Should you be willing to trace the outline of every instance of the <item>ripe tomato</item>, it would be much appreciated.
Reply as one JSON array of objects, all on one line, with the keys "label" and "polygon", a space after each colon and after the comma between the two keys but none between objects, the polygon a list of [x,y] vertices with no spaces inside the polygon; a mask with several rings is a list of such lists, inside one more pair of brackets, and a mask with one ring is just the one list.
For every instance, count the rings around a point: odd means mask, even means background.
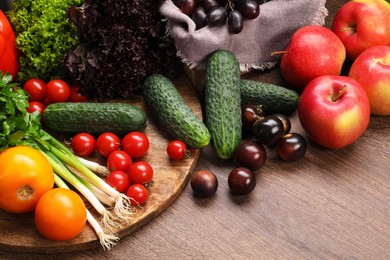
[{"label": "ripe tomato", "polygon": [[123,137],[122,142],[122,149],[126,152],[133,158],[137,158],[142,156],[145,155],[149,148],[149,140],[145,134],[141,132],[131,132],[129,133]]},{"label": "ripe tomato", "polygon": [[71,102],[83,102],[87,101],[87,96],[83,95],[80,92],[79,94],[80,86],[76,85],[74,85],[70,87],[70,94],[68,98],[68,101]]},{"label": "ripe tomato", "polygon": [[26,109],[28,113],[32,113],[36,111],[38,111],[41,116],[41,120],[42,119],[44,110],[45,108],[44,104],[40,103],[42,102],[34,101],[30,101],[29,103],[29,107]]},{"label": "ripe tomato", "polygon": [[167,147],[167,153],[170,158],[174,160],[181,160],[186,156],[188,152],[187,147],[185,143],[179,140],[174,140],[170,142]]},{"label": "ripe tomato", "polygon": [[96,140],[95,139],[91,134],[87,133],[79,133],[74,136],[71,141],[71,147],[73,151],[76,155],[84,157],[89,156],[95,151]]},{"label": "ripe tomato", "polygon": [[106,181],[110,186],[114,188],[119,192],[123,193],[127,191],[128,187],[130,186],[130,182],[129,177],[125,172],[121,171],[113,171],[107,176]]},{"label": "ripe tomato", "polygon": [[67,100],[70,95],[70,88],[68,84],[64,81],[59,79],[53,79],[48,82],[46,86],[46,95],[49,100],[53,102],[63,102],[67,101]]},{"label": "ripe tomato", "polygon": [[131,158],[125,151],[121,150],[117,150],[110,153],[107,159],[107,166],[110,171],[118,171],[116,170],[122,171],[127,173],[132,163],[132,159]]},{"label": "ripe tomato", "polygon": [[43,195],[40,199],[35,210],[35,217],[34,217],[36,226],[39,232],[48,239],[62,241],[71,239],[77,236],[83,229],[86,223],[87,215],[86,207],[80,196],[75,192],[69,189],[61,188],[54,188]]},{"label": "ripe tomato", "polygon": [[36,78],[32,78],[30,79],[24,83],[23,89],[30,95],[29,100],[30,101],[35,101],[43,103],[46,96],[46,84],[43,80]]},{"label": "ripe tomato", "polygon": [[99,154],[104,157],[108,157],[109,154],[114,151],[119,150],[119,149],[121,145],[121,141],[119,137],[113,133],[109,132],[105,132],[100,135],[99,136],[96,141],[96,148]]},{"label": "ripe tomato", "polygon": [[154,173],[152,166],[148,163],[144,161],[138,161],[140,162],[136,162],[130,166],[129,172],[129,176],[131,183],[140,184],[145,184],[152,180]]},{"label": "ripe tomato", "polygon": [[40,198],[44,193],[53,188],[54,182],[54,174],[51,165],[44,155],[38,151],[30,147],[24,146],[17,146],[4,150],[0,155],[0,208],[13,213],[24,213],[33,211]]},{"label": "ripe tomato", "polygon": [[129,197],[132,205],[135,206],[144,204],[147,200],[149,195],[147,190],[143,185],[139,184],[132,184],[128,189],[126,193],[127,197]]}]

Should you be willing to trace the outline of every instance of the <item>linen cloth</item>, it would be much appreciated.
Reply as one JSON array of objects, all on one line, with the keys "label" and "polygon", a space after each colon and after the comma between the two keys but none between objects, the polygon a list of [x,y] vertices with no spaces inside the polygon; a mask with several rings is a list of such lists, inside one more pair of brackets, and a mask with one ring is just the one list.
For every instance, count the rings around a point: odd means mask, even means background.
[{"label": "linen cloth", "polygon": [[166,32],[171,35],[174,40],[177,50],[177,54],[186,65],[191,69],[204,69],[206,64],[207,56],[214,51],[221,49],[233,52],[239,61],[241,71],[246,72],[253,69],[265,70],[275,67],[280,60],[280,56],[270,56],[273,51],[282,51],[287,47],[289,40],[294,32],[300,28],[307,25],[323,25],[328,12],[325,6],[326,0],[273,0],[260,5],[260,14],[256,19],[244,21],[244,29],[238,34],[231,34],[228,30],[227,25],[214,27],[207,26],[197,30],[195,24],[190,17],[182,13],[180,9],[170,0],[166,0],[160,7],[160,14],[167,19]]}]

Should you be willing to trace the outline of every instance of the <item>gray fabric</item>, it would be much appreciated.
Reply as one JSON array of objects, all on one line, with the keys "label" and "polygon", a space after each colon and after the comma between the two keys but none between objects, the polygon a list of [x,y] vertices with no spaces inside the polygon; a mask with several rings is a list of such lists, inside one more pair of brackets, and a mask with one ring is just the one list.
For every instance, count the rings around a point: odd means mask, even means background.
[{"label": "gray fabric", "polygon": [[274,67],[281,57],[269,55],[274,51],[279,51],[285,49],[292,34],[299,28],[310,24],[323,25],[328,12],[325,6],[326,0],[274,0],[261,5],[261,9],[259,17],[253,20],[245,20],[242,32],[238,34],[230,34],[226,26],[211,27],[207,26],[195,31],[195,25],[191,18],[181,12],[179,8],[170,0],[166,0],[160,7],[160,12],[167,20],[167,33],[171,34],[175,42],[177,50],[177,54],[188,67],[192,69],[203,69],[205,66],[205,61],[208,55],[215,50],[220,49],[229,50],[235,54],[241,66],[241,71],[248,71],[252,69],[258,69],[262,70]]}]

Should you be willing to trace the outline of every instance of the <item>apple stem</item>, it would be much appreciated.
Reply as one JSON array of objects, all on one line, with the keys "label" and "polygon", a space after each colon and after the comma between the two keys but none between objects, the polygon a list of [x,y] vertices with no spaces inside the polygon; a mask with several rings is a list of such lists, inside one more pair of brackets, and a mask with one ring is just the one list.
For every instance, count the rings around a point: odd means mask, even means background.
[{"label": "apple stem", "polygon": [[274,51],[276,52],[272,52],[271,55],[272,56],[283,54],[286,54],[288,52],[286,51]]},{"label": "apple stem", "polygon": [[340,97],[344,94],[347,89],[347,85],[344,85],[343,88],[338,91],[337,94],[332,97],[332,102],[334,102],[338,101]]},{"label": "apple stem", "polygon": [[356,28],[354,27],[344,27],[346,28],[343,28],[339,31],[343,32],[346,31],[351,31],[356,32]]}]

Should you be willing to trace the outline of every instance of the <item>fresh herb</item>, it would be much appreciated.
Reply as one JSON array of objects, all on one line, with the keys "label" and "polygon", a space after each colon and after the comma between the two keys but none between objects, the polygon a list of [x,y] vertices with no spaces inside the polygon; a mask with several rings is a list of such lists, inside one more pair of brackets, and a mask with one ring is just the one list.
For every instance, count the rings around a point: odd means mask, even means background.
[{"label": "fresh herb", "polygon": [[69,22],[66,11],[70,5],[75,6],[79,6],[85,1],[81,0],[33,0],[15,0],[11,6],[11,10],[7,12],[8,16],[17,36],[16,41],[16,45],[21,53],[19,61],[19,72],[17,76],[18,81],[23,82],[35,76],[44,80],[48,80],[52,77],[60,77],[64,78],[66,71],[62,64],[65,53],[70,49],[79,43],[76,28]]},{"label": "fresh herb", "polygon": [[66,54],[65,64],[73,81],[81,85],[81,91],[91,98],[128,98],[134,94],[139,93],[144,81],[149,74],[158,73],[163,74],[171,78],[177,77],[181,67],[172,38],[167,36],[163,17],[158,13],[162,0],[98,0],[91,0],[86,2],[80,7],[73,7],[68,10],[70,19],[76,26],[79,34],[80,44]]},{"label": "fresh herb", "polygon": [[[40,123],[40,116],[38,112],[30,113],[27,112],[28,102],[28,94],[15,83],[12,83],[12,77],[9,73],[5,73],[0,79],[0,152],[12,146],[25,145],[32,147],[42,152],[49,161],[56,175],[55,181],[58,187],[64,187],[64,181],[70,184],[80,192],[91,204],[101,216],[103,226],[111,229],[120,225],[117,220],[128,220],[134,213],[135,208],[131,206],[130,199],[124,194],[120,193],[109,185],[85,166],[67,147],[43,129]],[[89,220],[94,227],[104,248],[110,248],[116,240],[116,237],[110,234],[102,233],[102,228],[97,226],[95,221],[89,216]],[[113,212],[107,209],[103,204],[113,208]]]}]

